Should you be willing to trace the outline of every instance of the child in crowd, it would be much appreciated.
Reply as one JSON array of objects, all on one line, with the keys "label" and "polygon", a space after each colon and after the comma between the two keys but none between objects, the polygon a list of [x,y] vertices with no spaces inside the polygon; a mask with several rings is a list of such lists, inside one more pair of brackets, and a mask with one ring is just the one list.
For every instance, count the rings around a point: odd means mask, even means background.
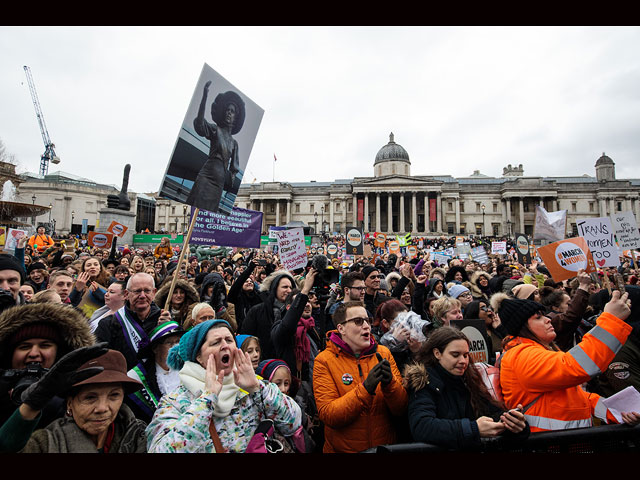
[{"label": "child in crowd", "polygon": [[257,370],[259,363],[261,359],[261,350],[259,340],[257,337],[250,335],[237,335],[236,340],[237,346],[244,352],[248,354],[252,362],[253,368]]}]

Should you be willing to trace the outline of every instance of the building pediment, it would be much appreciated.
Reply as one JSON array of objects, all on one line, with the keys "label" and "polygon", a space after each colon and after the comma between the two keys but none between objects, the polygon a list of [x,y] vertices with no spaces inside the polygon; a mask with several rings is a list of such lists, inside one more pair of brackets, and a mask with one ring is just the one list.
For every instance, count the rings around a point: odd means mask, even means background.
[{"label": "building pediment", "polygon": [[376,177],[363,177],[355,178],[352,185],[355,192],[363,188],[365,189],[369,189],[377,187],[385,188],[394,186],[405,189],[411,189],[411,187],[416,187],[422,189],[433,187],[440,188],[444,182],[426,177],[419,177],[400,175],[386,175],[388,176]]}]

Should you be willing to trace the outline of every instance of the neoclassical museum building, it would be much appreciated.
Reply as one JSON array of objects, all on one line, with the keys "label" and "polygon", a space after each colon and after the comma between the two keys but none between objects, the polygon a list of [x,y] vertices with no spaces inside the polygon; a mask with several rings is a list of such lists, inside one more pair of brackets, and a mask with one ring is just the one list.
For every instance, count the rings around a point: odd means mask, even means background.
[{"label": "neoclassical museum building", "polygon": [[411,176],[409,153],[395,141],[391,132],[388,144],[381,147],[374,159],[372,177],[359,177],[328,182],[265,182],[241,185],[235,206],[263,212],[263,230],[296,222],[302,222],[318,232],[345,233],[347,226],[359,226],[366,232],[405,233],[424,236],[467,234],[494,236],[509,236],[517,232],[532,234],[535,218],[535,206],[540,205],[548,211],[567,210],[567,235],[577,235],[576,220],[580,218],[608,216],[615,212],[631,210],[638,218],[640,179],[616,179],[614,161],[604,154],[595,161],[595,176],[537,177],[525,176],[523,166],[506,165],[500,178],[485,176],[476,170],[470,177],[434,176]]}]

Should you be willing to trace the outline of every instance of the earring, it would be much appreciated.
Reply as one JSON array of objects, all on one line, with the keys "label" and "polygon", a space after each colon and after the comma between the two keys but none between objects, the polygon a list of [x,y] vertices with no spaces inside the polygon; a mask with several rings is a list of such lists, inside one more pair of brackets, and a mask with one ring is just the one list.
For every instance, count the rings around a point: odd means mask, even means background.
[{"label": "earring", "polygon": [[72,415],[72,413],[70,409],[68,408],[67,407],[66,414],[67,416],[71,417]]}]

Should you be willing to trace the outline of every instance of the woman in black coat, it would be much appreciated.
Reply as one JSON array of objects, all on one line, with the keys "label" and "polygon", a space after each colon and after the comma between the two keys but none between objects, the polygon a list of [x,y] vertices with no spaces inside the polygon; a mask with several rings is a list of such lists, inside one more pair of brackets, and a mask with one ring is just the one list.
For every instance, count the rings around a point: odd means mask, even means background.
[{"label": "woman in black coat", "polygon": [[501,403],[493,399],[484,385],[469,355],[469,340],[459,329],[443,326],[433,331],[417,355],[415,364],[406,367],[404,374],[405,387],[409,394],[408,413],[410,429],[414,441],[427,443],[454,450],[475,449],[481,447],[481,438],[495,437],[502,434],[521,440],[529,436],[529,427],[522,412],[514,410],[507,412]]},{"label": "woman in black coat", "polygon": [[256,285],[251,275],[255,270],[258,260],[254,258],[247,266],[243,272],[238,276],[229,289],[227,296],[227,301],[234,304],[236,321],[240,330],[245,318],[249,310],[254,306],[262,302],[257,290]]}]

